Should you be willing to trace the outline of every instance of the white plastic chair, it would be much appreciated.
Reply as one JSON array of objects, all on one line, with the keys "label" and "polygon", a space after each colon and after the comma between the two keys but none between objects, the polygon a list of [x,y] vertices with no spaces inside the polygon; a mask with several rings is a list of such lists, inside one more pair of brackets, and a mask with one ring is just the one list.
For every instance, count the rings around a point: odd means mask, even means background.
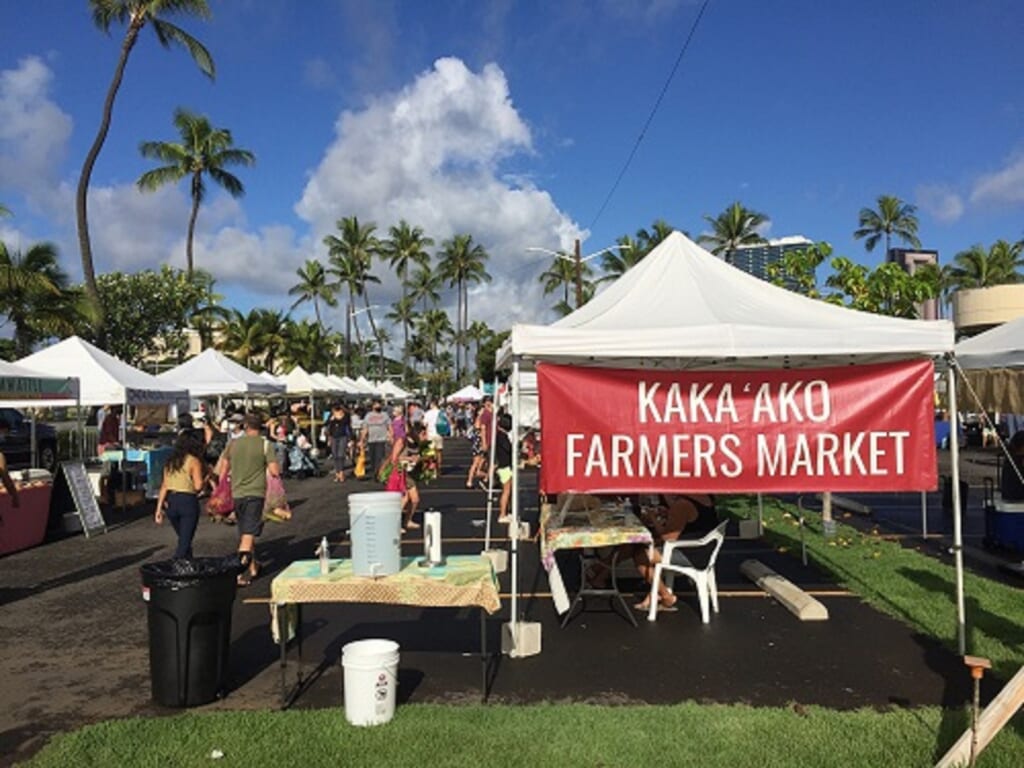
[{"label": "white plastic chair", "polygon": [[[709,623],[709,600],[715,612],[719,612],[717,586],[714,568],[718,554],[724,541],[728,521],[723,521],[712,531],[700,539],[683,539],[665,542],[661,554],[661,562],[656,562],[649,599],[648,621],[655,622],[659,603],[658,586],[664,571],[666,576],[666,584],[670,590],[674,588],[674,575],[679,574],[685,576],[695,583],[701,610],[702,623]],[[703,548],[710,547],[710,554],[704,567],[697,567],[681,550],[687,548]]]}]

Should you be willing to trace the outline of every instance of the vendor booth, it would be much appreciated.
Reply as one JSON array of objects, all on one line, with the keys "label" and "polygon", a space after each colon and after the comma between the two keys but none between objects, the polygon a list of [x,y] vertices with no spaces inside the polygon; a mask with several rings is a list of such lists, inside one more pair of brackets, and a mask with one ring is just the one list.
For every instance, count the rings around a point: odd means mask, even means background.
[{"label": "vendor booth", "polygon": [[[127,364],[77,336],[73,336],[20,360],[19,364],[53,375],[66,371],[75,371],[80,380],[80,402],[87,406],[119,406],[123,409],[120,421],[120,446],[97,457],[106,463],[88,470],[96,490],[100,475],[109,473],[114,464],[119,465],[121,473],[121,507],[127,503],[129,490],[137,488],[151,498],[155,497],[161,480],[163,462],[169,454],[174,432],[166,417],[166,407],[172,404],[187,410],[189,392]],[[136,409],[136,418],[129,427],[129,407]]]},{"label": "vendor booth", "polygon": [[[776,287],[730,266],[674,231],[638,264],[590,302],[549,326],[516,324],[497,356],[497,368],[510,368],[512,435],[520,435],[522,370],[537,370],[544,452],[540,485],[544,492],[646,493],[667,490],[696,493],[872,489],[933,490],[937,485],[932,407],[933,359],[953,352],[952,323],[901,319],[850,310]],[[959,636],[963,648],[962,559],[960,549],[959,498],[954,498]],[[516,573],[518,536],[512,536],[513,644],[518,629]],[[519,530],[518,473],[513,461],[512,528]]]},{"label": "vendor booth", "polygon": [[253,372],[217,350],[210,348],[179,365],[158,375],[157,378],[166,384],[178,389],[187,389],[193,398],[230,396],[277,395],[284,394],[286,388],[284,384],[272,381],[260,374]]},{"label": "vendor booth", "polygon": [[[955,349],[955,364],[961,371],[968,393],[967,406],[984,412],[997,411],[1013,414],[1024,414],[1024,316],[958,343]],[[1000,449],[1004,452],[999,467],[1000,476],[986,486],[985,511],[985,541],[987,545],[1024,554],[1024,499],[1004,498],[1000,490],[1002,473],[1017,472],[1004,444],[1000,443]]]},{"label": "vendor booth", "polygon": [[[0,556],[38,545],[44,541],[47,527],[52,489],[52,476],[46,471],[29,469],[24,471],[10,471],[18,493],[18,508],[14,507],[11,495],[0,484]],[[4,405],[26,407],[78,402],[78,378],[62,376],[50,376],[0,360],[0,400]],[[34,444],[29,454],[34,457],[36,453]]]}]

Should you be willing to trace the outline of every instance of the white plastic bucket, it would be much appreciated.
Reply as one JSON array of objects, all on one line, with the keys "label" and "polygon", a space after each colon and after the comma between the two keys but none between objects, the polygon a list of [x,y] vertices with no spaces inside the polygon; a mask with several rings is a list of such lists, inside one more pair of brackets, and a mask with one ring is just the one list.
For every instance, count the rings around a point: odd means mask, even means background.
[{"label": "white plastic bucket", "polygon": [[400,569],[401,513],[401,494],[396,492],[352,493],[348,498],[353,571],[356,576],[384,576],[398,573]]},{"label": "white plastic bucket", "polygon": [[381,639],[368,639],[347,643],[342,650],[342,662],[344,670],[344,704],[346,720],[354,726],[370,726],[388,723],[392,718],[395,710],[399,656],[399,645],[393,641]]}]

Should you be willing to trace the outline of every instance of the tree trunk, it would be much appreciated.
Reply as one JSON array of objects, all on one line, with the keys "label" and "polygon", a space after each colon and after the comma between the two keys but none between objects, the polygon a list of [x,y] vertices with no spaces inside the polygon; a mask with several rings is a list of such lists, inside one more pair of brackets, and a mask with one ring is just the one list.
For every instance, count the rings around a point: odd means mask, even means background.
[{"label": "tree trunk", "polygon": [[200,177],[197,171],[193,176],[192,183],[192,204],[188,226],[186,250],[187,276],[190,282],[193,276],[194,264],[194,258],[193,249],[195,226],[199,208],[199,187]]},{"label": "tree trunk", "polygon": [[87,213],[87,194],[94,167],[109,131],[114,103],[119,89],[130,53],[145,22],[145,17],[137,17],[132,20],[126,32],[117,66],[105,100],[99,130],[85,158],[79,180],[76,196],[76,209],[77,225],[84,280],[87,294],[100,314],[98,324],[101,337],[103,321],[102,313],[92,254]]}]

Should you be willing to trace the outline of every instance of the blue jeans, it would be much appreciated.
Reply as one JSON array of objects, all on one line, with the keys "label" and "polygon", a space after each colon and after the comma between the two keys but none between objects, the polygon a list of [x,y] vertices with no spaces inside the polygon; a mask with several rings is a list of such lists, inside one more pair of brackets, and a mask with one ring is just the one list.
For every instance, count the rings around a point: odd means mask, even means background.
[{"label": "blue jeans", "polygon": [[167,506],[166,515],[178,537],[177,545],[174,556],[175,559],[192,557],[192,543],[199,519],[200,513],[198,497],[193,493],[169,492],[167,496]]}]

